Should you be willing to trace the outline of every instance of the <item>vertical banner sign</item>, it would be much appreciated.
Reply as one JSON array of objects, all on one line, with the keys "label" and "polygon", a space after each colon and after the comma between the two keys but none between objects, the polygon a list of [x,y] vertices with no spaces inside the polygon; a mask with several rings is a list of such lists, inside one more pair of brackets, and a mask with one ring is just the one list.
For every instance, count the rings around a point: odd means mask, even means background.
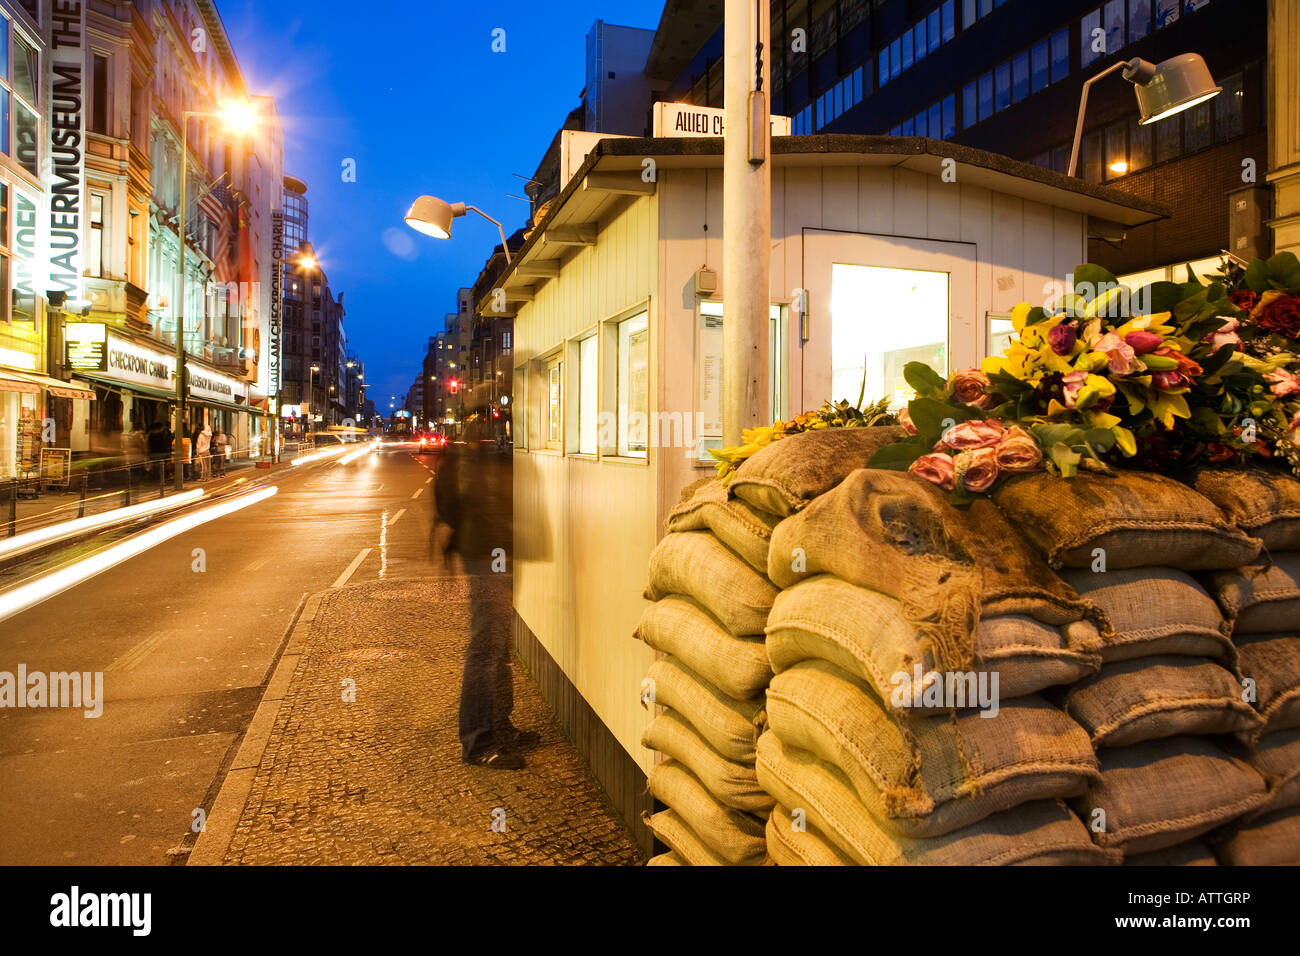
[{"label": "vertical banner sign", "polygon": [[84,0],[52,0],[50,16],[51,38],[50,44],[49,149],[49,222],[48,243],[49,291],[64,291],[69,299],[81,299],[82,250],[83,156],[85,85],[85,41],[86,21]]},{"label": "vertical banner sign", "polygon": [[271,214],[271,256],[272,276],[269,330],[270,345],[268,394],[275,396],[278,405],[281,382],[281,341],[284,241],[284,213],[274,209]]}]

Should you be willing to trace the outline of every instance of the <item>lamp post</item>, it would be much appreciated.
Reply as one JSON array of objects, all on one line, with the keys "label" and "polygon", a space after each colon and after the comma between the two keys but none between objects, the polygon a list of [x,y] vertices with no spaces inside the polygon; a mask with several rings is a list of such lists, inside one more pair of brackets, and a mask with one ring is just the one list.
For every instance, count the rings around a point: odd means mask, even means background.
[{"label": "lamp post", "polygon": [[1068,170],[1069,177],[1076,174],[1088,95],[1092,84],[1118,70],[1123,70],[1123,77],[1134,85],[1141,117],[1140,124],[1147,125],[1166,118],[1214,97],[1221,91],[1201,56],[1192,52],[1167,59],[1156,65],[1141,58],[1118,61],[1086,81],[1083,86]]},{"label": "lamp post", "polygon": [[320,367],[314,363],[309,367],[309,381],[308,406],[309,414],[314,416],[315,403],[314,398],[314,375],[320,371]]},{"label": "lamp post", "polygon": [[180,205],[178,218],[180,291],[176,313],[175,345],[176,411],[175,445],[173,452],[175,474],[174,489],[181,492],[185,486],[183,473],[186,391],[184,324],[185,314],[186,281],[185,266],[187,239],[186,235],[188,150],[188,122],[191,117],[219,118],[228,131],[236,133],[249,131],[256,120],[251,106],[247,104],[229,103],[220,112],[200,111],[184,111],[181,116],[182,146]]},{"label": "lamp post", "polygon": [[420,197],[412,204],[405,217],[405,222],[417,231],[436,238],[445,239],[449,238],[453,220],[472,211],[496,225],[501,236],[504,255],[508,265],[511,259],[505,234],[501,223],[474,206],[461,202],[450,204],[436,197],[426,195]]}]

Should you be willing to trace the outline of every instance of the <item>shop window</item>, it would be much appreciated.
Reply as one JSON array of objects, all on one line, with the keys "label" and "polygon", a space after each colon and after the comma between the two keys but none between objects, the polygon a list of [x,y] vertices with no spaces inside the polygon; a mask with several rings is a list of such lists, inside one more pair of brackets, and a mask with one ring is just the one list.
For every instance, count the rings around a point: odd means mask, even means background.
[{"label": "shop window", "polygon": [[645,457],[648,450],[649,374],[648,325],[647,313],[643,312],[617,323],[617,455],[627,457]]},{"label": "shop window", "polygon": [[594,456],[598,449],[598,417],[599,413],[597,335],[589,335],[577,344],[578,384],[577,408],[578,428],[577,453]]},{"label": "shop window", "polygon": [[1128,39],[1130,43],[1135,42],[1147,36],[1150,31],[1151,22],[1152,4],[1151,0],[1128,0],[1128,18],[1127,25]]},{"label": "shop window", "polygon": [[1069,73],[1069,31],[1067,27],[1052,35],[1050,42],[1051,64],[1051,82],[1054,83],[1064,79]]},{"label": "shop window", "polygon": [[1033,47],[1030,52],[1031,92],[1036,93],[1046,88],[1049,81],[1049,63],[1048,42],[1044,40]]},{"label": "shop window", "polygon": [[1212,100],[1215,116],[1215,139],[1220,142],[1239,136],[1244,132],[1243,113],[1244,91],[1241,73],[1236,73],[1221,80],[1222,92]]},{"label": "shop window", "polygon": [[1028,96],[1030,83],[1029,76],[1029,53],[1026,51],[1016,56],[1012,62],[1012,102],[1019,102]]},{"label": "shop window", "polygon": [[1104,40],[1104,33],[1101,26],[1101,16],[1102,12],[1099,8],[1084,15],[1080,20],[1080,66],[1086,69],[1099,59],[1105,53]]}]

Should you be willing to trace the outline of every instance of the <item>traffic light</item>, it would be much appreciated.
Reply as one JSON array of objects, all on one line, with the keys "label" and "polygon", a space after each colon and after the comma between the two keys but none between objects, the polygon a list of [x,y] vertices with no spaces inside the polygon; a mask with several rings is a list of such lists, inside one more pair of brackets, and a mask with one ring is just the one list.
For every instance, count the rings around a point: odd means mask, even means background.
[{"label": "traffic light", "polygon": [[448,384],[449,384],[449,388],[452,393],[458,393],[460,384],[459,380],[451,379]]}]

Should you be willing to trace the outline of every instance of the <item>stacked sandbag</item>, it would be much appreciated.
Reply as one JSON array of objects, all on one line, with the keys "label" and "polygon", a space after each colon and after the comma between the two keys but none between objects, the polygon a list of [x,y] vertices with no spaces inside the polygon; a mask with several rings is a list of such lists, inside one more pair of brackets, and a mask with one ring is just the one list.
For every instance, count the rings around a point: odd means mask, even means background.
[{"label": "stacked sandbag", "polygon": [[1262,540],[1265,550],[1258,560],[1239,569],[1219,571],[1207,576],[1207,582],[1230,624],[1246,695],[1260,716],[1258,726],[1240,736],[1251,749],[1249,762],[1268,781],[1267,799],[1259,808],[1220,834],[1216,846],[1221,862],[1233,865],[1300,864],[1300,481],[1274,471],[1206,469],[1197,474],[1191,484],[1217,504],[1236,524]]},{"label": "stacked sandbag", "polygon": [[1135,865],[1211,864],[1203,837],[1256,813],[1267,803],[1266,780],[1235,745],[1235,738],[1254,739],[1265,722],[1243,693],[1232,621],[1192,573],[1220,574],[1256,560],[1262,545],[1227,518],[1216,504],[1186,485],[1155,474],[1126,472],[1115,477],[1083,473],[1067,481],[1040,474],[1013,478],[995,492],[994,500],[1080,596],[1098,605],[1111,626],[1102,633],[1101,671],[1051,694],[1087,732],[1100,763],[1101,777],[1071,803],[1099,846],[1116,849]]},{"label": "stacked sandbag", "polygon": [[636,636],[663,654],[649,670],[646,701],[661,709],[643,735],[642,745],[666,757],[648,773],[648,789],[667,808],[645,818],[658,839],[671,849],[671,859],[655,858],[656,865],[758,865],[768,863],[764,825],[773,800],[758,784],[754,767],[756,738],[764,719],[764,693],[771,675],[762,635],[776,590],[764,573],[771,530],[780,518],[731,498],[722,482],[713,478],[690,486],[667,520],[668,532],[651,557],[648,599],[654,602],[643,614]]},{"label": "stacked sandbag", "polygon": [[768,576],[783,587],[768,618],[767,652],[775,674],[767,694],[768,728],[758,742],[758,779],[779,802],[768,822],[769,854],[780,865],[1001,864],[1104,864],[1118,861],[1118,854],[1097,846],[1063,800],[1083,794],[1098,778],[1097,762],[1085,730],[1037,692],[1097,672],[1104,618],[1045,566],[989,501],[978,502],[966,513],[953,508],[942,491],[897,472],[858,469],[776,527],[769,556]]}]

